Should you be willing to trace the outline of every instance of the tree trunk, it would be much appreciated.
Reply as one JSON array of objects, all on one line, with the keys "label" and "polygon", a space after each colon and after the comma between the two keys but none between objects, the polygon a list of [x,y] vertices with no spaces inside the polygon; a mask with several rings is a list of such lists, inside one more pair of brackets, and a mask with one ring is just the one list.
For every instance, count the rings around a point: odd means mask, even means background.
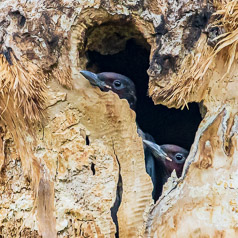
[{"label": "tree trunk", "polygon": [[[165,1],[154,0],[142,1],[57,1],[20,2],[12,0],[0,2],[0,36],[1,128],[0,153],[1,183],[0,236],[8,237],[115,237],[116,226],[112,218],[111,211],[116,198],[118,185],[122,184],[122,199],[117,215],[119,237],[237,237],[237,184],[238,178],[236,157],[237,153],[237,99],[236,64],[237,27],[236,18],[238,6],[237,1],[201,1],[197,0]],[[94,87],[79,73],[82,68],[96,72],[101,71],[103,62],[100,57],[107,55],[114,55],[124,51],[132,38],[143,52],[150,51],[150,66],[147,72],[150,78],[148,91],[155,104],[162,104],[168,107],[183,108],[192,102],[200,103],[200,109],[203,119],[198,129],[181,178],[177,178],[174,173],[164,187],[163,193],[158,202],[153,205],[151,180],[145,169],[142,139],[138,136],[135,120],[135,112],[130,109],[126,100],[122,100],[112,92],[105,93]],[[141,60],[136,57],[135,64]]]}]

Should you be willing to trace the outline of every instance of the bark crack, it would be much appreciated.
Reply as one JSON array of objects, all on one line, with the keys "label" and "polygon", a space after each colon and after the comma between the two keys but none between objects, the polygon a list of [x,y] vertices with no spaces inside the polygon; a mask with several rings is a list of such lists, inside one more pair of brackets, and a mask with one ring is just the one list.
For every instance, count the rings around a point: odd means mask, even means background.
[{"label": "bark crack", "polygon": [[118,180],[116,194],[116,198],[114,204],[111,208],[111,216],[116,227],[116,231],[115,236],[117,238],[119,238],[119,227],[117,213],[121,203],[123,190],[123,185],[121,173],[121,166],[115,150],[114,143],[113,139],[112,142],[113,153],[115,157],[118,164],[119,169],[118,176]]}]

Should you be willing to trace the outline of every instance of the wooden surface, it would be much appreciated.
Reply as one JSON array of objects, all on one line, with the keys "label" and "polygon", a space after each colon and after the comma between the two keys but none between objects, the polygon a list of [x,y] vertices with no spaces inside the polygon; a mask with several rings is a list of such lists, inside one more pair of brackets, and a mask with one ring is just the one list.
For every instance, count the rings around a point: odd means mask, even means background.
[{"label": "wooden surface", "polygon": [[[119,237],[237,237],[237,135],[237,115],[236,16],[236,1],[219,1],[213,6],[205,1],[83,1],[42,1],[35,2],[1,1],[0,25],[1,53],[0,76],[2,93],[0,107],[2,118],[1,124],[0,157],[1,172],[0,233],[2,237],[100,237],[115,237],[115,229],[110,210],[115,201],[119,172],[122,178],[123,189],[122,202],[118,212],[119,230]],[[149,94],[155,103],[177,108],[186,106],[190,102],[203,102],[204,119],[199,127],[182,176],[179,180],[173,175],[169,181],[160,200],[153,206],[151,196],[152,186],[151,181],[145,170],[142,140],[138,135],[135,120],[135,114],[129,107],[127,102],[111,92],[105,93],[92,86],[79,73],[80,69],[85,69],[88,62],[86,54],[87,50],[95,50],[103,54],[111,54],[122,51],[126,41],[132,37],[141,42],[145,39],[151,47],[149,75]],[[215,34],[211,25],[217,18],[212,15],[216,7],[221,17],[220,25]],[[214,38],[225,32],[230,32],[223,36],[221,44],[214,48]],[[115,40],[114,32],[120,31],[123,40]],[[105,41],[107,35],[111,41]]]}]

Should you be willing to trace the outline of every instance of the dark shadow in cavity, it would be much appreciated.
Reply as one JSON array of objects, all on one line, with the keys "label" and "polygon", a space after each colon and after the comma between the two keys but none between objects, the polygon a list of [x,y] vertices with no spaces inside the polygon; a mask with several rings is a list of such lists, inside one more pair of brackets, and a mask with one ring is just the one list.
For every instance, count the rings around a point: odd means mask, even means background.
[{"label": "dark shadow in cavity", "polygon": [[85,139],[86,141],[86,145],[90,145],[90,143],[89,136],[87,134]]},{"label": "dark shadow in cavity", "polygon": [[93,163],[91,163],[91,170],[93,174],[94,176],[96,172],[95,169],[95,164]]},{"label": "dark shadow in cavity", "polygon": [[193,142],[198,126],[202,119],[199,110],[198,104],[194,103],[189,103],[189,111],[186,107],[184,110],[176,109],[170,109],[161,105],[154,105],[153,101],[147,96],[148,82],[149,79],[147,74],[147,70],[149,67],[149,54],[148,45],[145,41],[144,45],[139,45],[134,38],[127,41],[125,50],[113,55],[102,55],[95,51],[87,51],[87,56],[89,60],[87,67],[88,71],[92,68],[97,69],[93,72],[116,72],[127,76],[133,80],[136,86],[137,94],[136,120],[143,131],[152,135],[158,144],[175,144],[185,148],[185,149],[189,150]]}]

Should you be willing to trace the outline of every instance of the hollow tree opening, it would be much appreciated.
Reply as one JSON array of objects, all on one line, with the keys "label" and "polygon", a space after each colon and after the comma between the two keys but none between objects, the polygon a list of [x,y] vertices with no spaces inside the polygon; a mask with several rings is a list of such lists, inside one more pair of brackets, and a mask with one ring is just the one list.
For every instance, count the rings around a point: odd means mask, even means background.
[{"label": "hollow tree opening", "polygon": [[158,144],[176,144],[189,150],[193,142],[196,131],[201,120],[201,117],[198,105],[195,103],[189,104],[189,111],[186,107],[184,110],[170,109],[161,105],[154,105],[153,101],[147,96],[148,80],[147,70],[149,67],[150,46],[143,37],[141,33],[137,31],[130,23],[123,21],[119,23],[107,23],[88,31],[88,36],[86,56],[88,57],[87,69],[96,73],[103,72],[114,72],[122,74],[132,79],[135,84],[137,93],[137,98],[136,115],[137,121],[142,130],[152,135]]}]

